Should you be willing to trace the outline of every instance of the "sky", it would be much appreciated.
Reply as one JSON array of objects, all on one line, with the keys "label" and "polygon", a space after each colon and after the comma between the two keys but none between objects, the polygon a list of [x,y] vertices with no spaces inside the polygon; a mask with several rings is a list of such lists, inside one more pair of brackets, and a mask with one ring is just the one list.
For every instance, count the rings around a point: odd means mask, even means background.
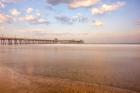
[{"label": "sky", "polygon": [[0,0],[0,36],[18,37],[31,38],[37,38],[52,39],[56,38],[61,39],[68,39],[83,40],[88,43],[140,43],[140,0]]}]

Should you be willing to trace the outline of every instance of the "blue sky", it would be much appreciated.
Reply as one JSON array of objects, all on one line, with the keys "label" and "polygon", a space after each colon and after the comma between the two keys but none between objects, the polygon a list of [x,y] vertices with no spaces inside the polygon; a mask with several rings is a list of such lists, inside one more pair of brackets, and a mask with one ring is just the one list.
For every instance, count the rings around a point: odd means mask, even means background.
[{"label": "blue sky", "polygon": [[8,36],[24,37],[31,38],[42,38],[51,39],[55,38],[64,39],[82,39],[86,41],[86,42],[95,43],[104,43],[108,42],[115,43],[140,43],[140,5],[139,7],[140,1],[138,0],[0,0],[0,34],[2,37],[2,34]]}]

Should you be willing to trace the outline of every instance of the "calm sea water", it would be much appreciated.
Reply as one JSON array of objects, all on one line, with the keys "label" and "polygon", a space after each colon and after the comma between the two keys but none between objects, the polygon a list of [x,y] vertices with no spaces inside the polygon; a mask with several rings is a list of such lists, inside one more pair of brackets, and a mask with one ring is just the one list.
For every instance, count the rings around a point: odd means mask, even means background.
[{"label": "calm sea water", "polygon": [[48,77],[52,77],[68,79],[78,81],[101,84],[111,86],[139,91],[140,91],[140,45],[79,45],[63,45],[60,44],[56,45],[34,45],[4,46],[0,46],[0,64],[4,65],[22,74],[30,75],[34,75]]}]

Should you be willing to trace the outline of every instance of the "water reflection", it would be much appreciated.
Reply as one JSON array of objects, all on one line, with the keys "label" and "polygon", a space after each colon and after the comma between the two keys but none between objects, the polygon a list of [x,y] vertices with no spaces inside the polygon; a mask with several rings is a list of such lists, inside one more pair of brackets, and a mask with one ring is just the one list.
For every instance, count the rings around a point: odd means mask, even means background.
[{"label": "water reflection", "polygon": [[68,79],[82,81],[86,82],[102,84],[114,86],[124,88],[140,91],[140,46],[138,45],[28,45],[24,46],[0,46],[0,64],[7,66],[20,73],[34,76],[35,75],[40,76],[55,77]]}]

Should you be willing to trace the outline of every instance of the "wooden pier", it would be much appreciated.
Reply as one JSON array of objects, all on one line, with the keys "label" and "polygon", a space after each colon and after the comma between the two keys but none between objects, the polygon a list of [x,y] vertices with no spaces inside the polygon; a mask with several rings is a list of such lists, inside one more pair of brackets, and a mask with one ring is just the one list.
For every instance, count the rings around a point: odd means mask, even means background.
[{"label": "wooden pier", "polygon": [[29,44],[80,44],[84,42],[81,40],[75,41],[77,40],[59,40],[56,38],[53,40],[38,39],[33,39],[23,38],[19,38],[5,37],[0,37],[0,45],[14,45]]}]

